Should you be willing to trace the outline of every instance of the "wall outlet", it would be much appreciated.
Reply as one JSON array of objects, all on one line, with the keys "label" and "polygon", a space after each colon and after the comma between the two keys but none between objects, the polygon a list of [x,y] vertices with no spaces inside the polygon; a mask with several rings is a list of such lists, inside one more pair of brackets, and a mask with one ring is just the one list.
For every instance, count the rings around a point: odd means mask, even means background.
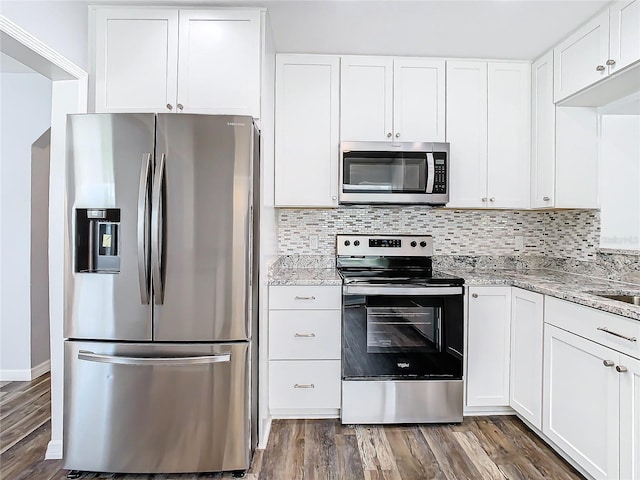
[{"label": "wall outlet", "polygon": [[310,234],[309,237],[309,248],[312,250],[317,250],[319,245],[319,238],[317,234]]},{"label": "wall outlet", "polygon": [[523,251],[524,249],[524,237],[522,236],[515,236],[515,249],[519,251]]}]

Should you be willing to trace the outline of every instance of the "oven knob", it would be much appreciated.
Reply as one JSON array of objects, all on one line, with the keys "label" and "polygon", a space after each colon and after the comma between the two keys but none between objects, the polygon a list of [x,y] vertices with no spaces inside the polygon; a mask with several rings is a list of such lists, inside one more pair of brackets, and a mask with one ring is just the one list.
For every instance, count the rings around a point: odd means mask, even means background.
[{"label": "oven knob", "polygon": [[424,248],[425,246],[426,248],[427,243],[425,241],[421,241],[420,244],[420,246]]},{"label": "oven knob", "polygon": [[417,242],[416,241],[412,241],[411,243],[411,247],[415,247],[417,246]]},{"label": "oven knob", "polygon": [[356,247],[360,245],[360,241],[359,240],[355,240],[354,242],[354,246],[356,246]]},{"label": "oven knob", "polygon": [[349,240],[345,240],[344,243],[345,246],[349,246],[350,245],[350,241]]}]

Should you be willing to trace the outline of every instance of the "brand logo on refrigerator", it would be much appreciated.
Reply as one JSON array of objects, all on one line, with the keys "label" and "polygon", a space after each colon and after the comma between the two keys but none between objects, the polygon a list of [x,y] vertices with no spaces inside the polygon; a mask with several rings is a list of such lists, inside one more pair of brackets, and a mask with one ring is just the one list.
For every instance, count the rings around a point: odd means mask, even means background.
[{"label": "brand logo on refrigerator", "polygon": [[227,122],[227,125],[230,126],[243,126],[247,125],[245,123],[235,122]]}]

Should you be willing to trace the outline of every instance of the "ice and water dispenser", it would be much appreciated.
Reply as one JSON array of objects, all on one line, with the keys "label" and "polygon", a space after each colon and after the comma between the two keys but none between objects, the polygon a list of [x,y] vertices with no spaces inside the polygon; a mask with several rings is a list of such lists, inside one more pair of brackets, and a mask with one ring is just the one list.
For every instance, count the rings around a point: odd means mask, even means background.
[{"label": "ice and water dispenser", "polygon": [[76,209],[76,238],[75,257],[76,272],[93,273],[120,273],[120,209],[104,208],[97,209]]}]

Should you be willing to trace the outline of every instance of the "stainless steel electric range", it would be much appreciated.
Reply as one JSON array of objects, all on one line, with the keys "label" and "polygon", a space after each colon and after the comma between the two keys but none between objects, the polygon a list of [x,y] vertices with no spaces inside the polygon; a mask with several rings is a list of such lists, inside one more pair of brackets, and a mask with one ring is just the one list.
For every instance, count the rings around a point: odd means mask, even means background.
[{"label": "stainless steel electric range", "polygon": [[343,424],[362,423],[445,423],[462,421],[463,399],[463,329],[464,279],[432,272],[433,241],[431,236],[375,235],[337,235],[337,267],[343,279],[342,311],[343,335],[341,420]]}]

